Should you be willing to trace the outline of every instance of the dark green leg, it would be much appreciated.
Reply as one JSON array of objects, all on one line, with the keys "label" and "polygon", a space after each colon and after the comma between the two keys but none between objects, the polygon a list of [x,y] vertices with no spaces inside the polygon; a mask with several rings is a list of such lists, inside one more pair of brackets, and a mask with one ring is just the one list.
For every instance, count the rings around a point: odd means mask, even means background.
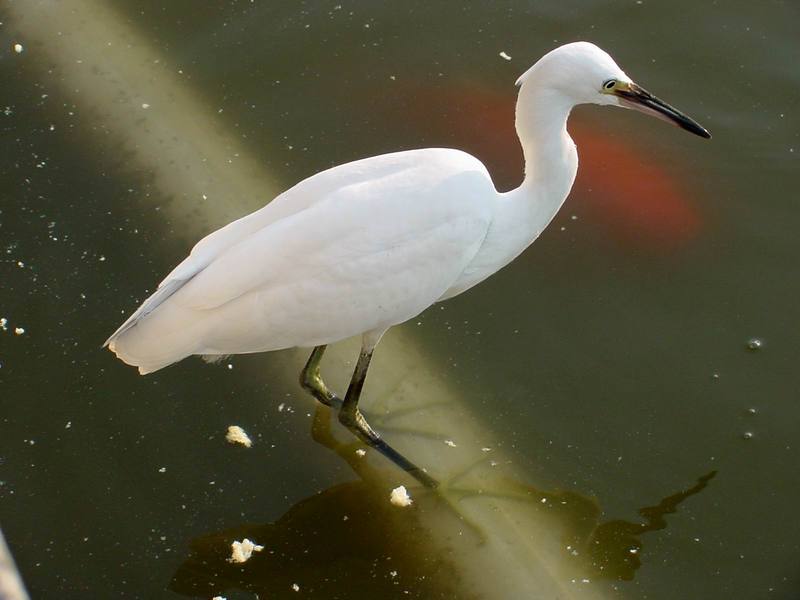
[{"label": "dark green leg", "polygon": [[338,415],[339,421],[361,440],[381,453],[402,468],[426,487],[434,488],[438,486],[438,482],[403,456],[382,439],[370,426],[358,408],[358,404],[372,355],[372,350],[362,349],[343,403]]},{"label": "dark green leg", "polygon": [[315,347],[306,365],[302,371],[300,377],[300,384],[305,389],[316,399],[323,404],[335,408],[340,409],[342,405],[342,400],[333,392],[328,389],[321,377],[320,370],[320,363],[326,349],[325,345]]},{"label": "dark green leg", "polygon": [[403,469],[427,487],[436,488],[439,483],[391,447],[369,425],[358,408],[358,403],[372,354],[372,350],[362,350],[344,401],[328,389],[320,375],[320,362],[327,346],[318,346],[313,351],[300,376],[301,386],[308,391],[321,403],[339,409],[338,415],[339,421],[357,437]]}]

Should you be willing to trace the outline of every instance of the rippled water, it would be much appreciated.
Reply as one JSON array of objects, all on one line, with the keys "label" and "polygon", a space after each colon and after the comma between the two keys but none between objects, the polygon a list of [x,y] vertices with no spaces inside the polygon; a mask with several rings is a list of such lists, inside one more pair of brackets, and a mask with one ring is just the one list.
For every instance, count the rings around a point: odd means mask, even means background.
[{"label": "rippled water", "polygon": [[[281,188],[330,165],[390,150],[437,145],[465,148],[484,160],[504,190],[520,181],[522,160],[513,134],[514,79],[540,55],[559,43],[586,38],[606,48],[635,80],[708,126],[715,138],[707,142],[636,114],[593,107],[578,108],[570,124],[581,154],[581,171],[567,205],[534,247],[491,280],[404,326],[435,360],[438,378],[459,394],[524,477],[518,489],[562,506],[572,545],[593,549],[587,585],[619,598],[796,598],[800,593],[798,402],[798,204],[795,190],[800,152],[798,8],[792,3],[511,2],[492,5],[232,2],[212,9],[193,2],[115,2],[109,14],[140,35],[214,119],[197,125],[233,137]],[[0,215],[0,335],[0,523],[33,597],[285,597],[453,597],[463,576],[443,555],[421,556],[408,544],[436,534],[423,524],[400,521],[362,471],[360,480],[323,437],[311,438],[314,407],[295,384],[295,363],[283,354],[241,357],[215,368],[192,359],[143,379],[98,346],[197,238],[169,209],[180,202],[213,227],[229,198],[182,198],[137,151],[137,141],[116,138],[109,106],[70,74],[19,0],[2,9]],[[267,540],[273,552],[245,573],[227,564],[220,550],[231,536]],[[221,438],[230,423],[243,423],[257,437],[253,452],[226,446]],[[100,60],[79,50],[75,60]],[[71,39],[81,49],[86,33]]]}]

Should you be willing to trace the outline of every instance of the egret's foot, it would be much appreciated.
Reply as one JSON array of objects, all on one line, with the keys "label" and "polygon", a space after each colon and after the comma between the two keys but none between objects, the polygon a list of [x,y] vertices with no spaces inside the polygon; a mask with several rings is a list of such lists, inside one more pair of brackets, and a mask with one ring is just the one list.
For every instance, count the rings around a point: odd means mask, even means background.
[{"label": "egret's foot", "polygon": [[442,401],[433,401],[409,407],[404,407],[390,410],[385,404],[379,402],[377,406],[370,406],[370,422],[374,423],[381,431],[394,433],[402,435],[408,435],[431,440],[443,440],[442,431],[428,430],[414,426],[392,425],[393,422],[409,415],[432,408],[449,405],[453,403]]},{"label": "egret's foot", "polygon": [[434,510],[438,506],[440,510],[444,509],[453,515],[470,530],[474,533],[478,540],[479,545],[488,542],[488,537],[482,528],[464,509],[461,504],[462,499],[470,495],[466,490],[451,488],[448,481],[437,482],[435,487],[426,486],[415,493],[416,498],[420,503],[427,494],[433,504]]},{"label": "egret's foot", "polygon": [[320,370],[320,365],[326,346],[318,346],[313,351],[300,375],[300,385],[322,404],[337,409],[339,421],[359,439],[378,451],[428,488],[434,488],[438,485],[437,481],[381,439],[377,432],[370,426],[358,408],[358,403],[372,353],[371,349],[362,348],[351,382],[343,401],[335,393],[329,390],[322,378]]},{"label": "egret's foot", "polygon": [[329,407],[340,409],[343,402],[335,393],[329,390],[321,376],[320,367],[320,363],[324,354],[326,346],[322,345],[315,348],[305,366],[301,372],[299,380],[301,387],[311,394],[316,400]]},{"label": "egret's foot", "polygon": [[442,435],[440,431],[430,430],[423,429],[415,426],[392,425],[392,422],[402,419],[404,417],[429,408],[448,404],[447,402],[437,401],[418,406],[390,410],[386,408],[372,407],[370,412],[375,411],[374,416],[370,416],[370,421],[376,424],[380,430],[403,435],[409,435],[432,440],[442,440]]},{"label": "egret's foot", "polygon": [[442,437],[441,433],[434,431],[429,431],[413,427],[409,427],[384,425],[379,418],[371,418],[369,419],[377,424],[377,425],[382,431],[400,435],[412,436],[434,441],[442,441]]},{"label": "egret's foot", "polygon": [[428,488],[435,488],[439,485],[437,481],[420,468],[410,461],[384,441],[367,422],[357,407],[345,404],[339,412],[339,421],[362,441],[382,454]]},{"label": "egret's foot", "polygon": [[457,517],[463,523],[476,534],[481,544],[488,542],[488,537],[484,530],[467,512],[462,504],[464,500],[480,498],[488,500],[511,500],[517,502],[530,503],[534,506],[538,501],[538,495],[532,492],[532,488],[514,480],[500,477],[485,484],[477,482],[473,485],[463,481],[478,468],[484,465],[491,464],[490,458],[484,456],[469,464],[464,469],[441,481],[438,487],[433,491],[436,495]]}]

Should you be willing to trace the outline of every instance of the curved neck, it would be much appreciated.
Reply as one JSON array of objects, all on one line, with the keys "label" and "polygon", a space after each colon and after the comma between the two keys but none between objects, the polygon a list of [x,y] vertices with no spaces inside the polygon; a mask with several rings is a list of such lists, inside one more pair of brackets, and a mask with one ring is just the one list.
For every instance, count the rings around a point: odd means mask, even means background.
[{"label": "curved neck", "polygon": [[566,129],[567,120],[573,105],[570,101],[557,91],[536,86],[534,81],[522,84],[517,100],[515,126],[523,151],[525,162],[525,177],[521,187],[542,187],[561,197],[560,202],[565,198],[574,179],[577,164],[574,160],[575,146]]},{"label": "curved neck", "polygon": [[476,284],[509,263],[537,238],[559,210],[570,190],[577,171],[577,151],[565,128],[572,105],[559,94],[523,85],[518,96],[516,112],[516,127],[525,158],[525,179],[518,188],[497,195],[492,224],[478,253],[459,282],[443,298],[450,297]]},{"label": "curved neck", "polygon": [[556,92],[523,84],[518,97],[516,112],[516,128],[525,157],[525,176],[521,185],[514,190],[500,195],[495,214],[496,231],[502,232],[502,240],[493,240],[497,246],[496,253],[505,265],[538,237],[559,210],[570,191],[576,175],[578,163],[575,145],[567,132],[566,123],[573,104]]}]

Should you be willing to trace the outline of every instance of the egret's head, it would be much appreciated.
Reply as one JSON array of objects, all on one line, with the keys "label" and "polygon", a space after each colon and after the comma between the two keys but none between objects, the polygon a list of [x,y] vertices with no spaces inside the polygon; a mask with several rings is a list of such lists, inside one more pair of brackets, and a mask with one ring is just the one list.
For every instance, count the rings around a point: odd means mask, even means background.
[{"label": "egret's head", "polygon": [[575,42],[558,47],[544,56],[518,79],[517,84],[527,89],[532,87],[558,95],[574,105],[587,103],[618,106],[635,109],[667,121],[705,138],[711,137],[708,131],[686,115],[657,98],[633,82],[606,52],[595,45],[587,42]]}]

